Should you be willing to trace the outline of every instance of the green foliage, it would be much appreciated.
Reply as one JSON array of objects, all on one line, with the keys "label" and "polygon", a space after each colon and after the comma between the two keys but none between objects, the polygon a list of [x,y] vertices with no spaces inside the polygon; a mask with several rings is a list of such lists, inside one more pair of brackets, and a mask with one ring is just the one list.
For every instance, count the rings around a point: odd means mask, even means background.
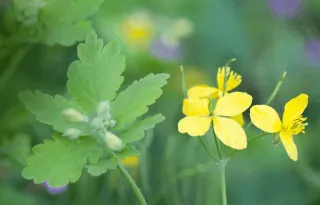
[{"label": "green foliage", "polygon": [[24,103],[25,107],[33,114],[36,115],[37,120],[45,124],[52,126],[55,130],[59,132],[63,132],[67,129],[71,127],[76,127],[83,130],[86,129],[80,124],[73,123],[66,121],[62,115],[62,111],[69,108],[77,108],[71,105],[63,96],[57,95],[53,97],[51,95],[38,91],[32,92],[30,91],[20,92],[19,96],[20,100]]},{"label": "green foliage", "polygon": [[30,194],[24,193],[23,192],[8,188],[4,187],[0,187],[0,194],[1,204],[8,204],[6,205],[13,204],[18,204],[29,205],[33,205],[37,204],[36,199],[35,197]]},{"label": "green foliage", "polygon": [[125,68],[125,61],[124,56],[120,55],[121,47],[117,42],[112,42],[103,47],[103,43],[101,39],[97,39],[96,34],[91,34],[86,39],[85,44],[80,44],[78,47],[78,55],[80,60],[74,62],[70,65],[68,73],[69,79],[67,83],[68,91],[73,97],[73,100],[85,110],[94,110],[100,102],[107,100],[112,100],[116,96],[116,92],[119,88],[123,81],[123,77],[121,75]]},{"label": "green foliage", "polygon": [[74,182],[78,180],[81,174],[82,169],[86,164],[88,160],[92,163],[96,163],[102,153],[101,149],[97,147],[96,141],[90,138],[82,138],[75,140],[69,140],[62,137],[58,135],[56,135],[53,140],[45,140],[43,144],[36,145],[33,149],[34,155],[30,157],[27,161],[27,167],[23,171],[23,176],[27,179],[32,179],[38,184],[47,181],[50,186],[55,187],[59,187],[67,185],[69,182]]},{"label": "green foliage", "polygon": [[66,46],[72,46],[75,42],[83,40],[93,29],[91,26],[91,22],[86,19],[95,13],[103,2],[103,0],[94,0],[90,1],[84,0],[72,0],[68,1],[60,0],[16,0],[10,9],[7,10],[6,15],[6,20],[5,24],[10,26],[8,28],[12,33],[12,38],[17,41],[28,42],[40,42],[49,45],[60,44]]},{"label": "green foliage", "polygon": [[155,125],[163,121],[165,118],[162,114],[158,114],[151,117],[146,118],[140,121],[135,122],[132,127],[128,129],[128,130],[121,134],[121,138],[125,143],[129,143],[140,140],[144,137],[145,133],[145,131],[149,129],[154,128]]},{"label": "green foliage", "polygon": [[3,151],[5,155],[9,156],[9,158],[16,162],[20,164],[25,164],[26,162],[27,156],[28,158],[31,153],[31,145],[30,136],[21,133],[17,133],[17,134],[9,138],[4,138],[3,141],[2,146],[6,148]]},{"label": "green foliage", "polygon": [[[52,96],[38,91],[33,92],[27,91],[20,93],[19,97],[29,111],[35,115],[37,120],[54,128],[54,130],[76,139],[80,135],[85,136],[71,141],[58,135],[52,140],[45,140],[44,144],[36,145],[33,149],[34,155],[27,160],[27,166],[23,171],[23,176],[27,179],[33,179],[35,183],[41,183],[45,181],[52,187],[64,186],[70,182],[76,182],[81,175],[81,171],[85,166],[91,175],[96,176],[106,173],[108,169],[113,169],[119,163],[117,159],[123,159],[127,156],[139,155],[138,151],[131,143],[143,138],[145,130],[153,128],[157,124],[164,120],[163,116],[159,114],[135,122],[137,118],[146,113],[149,105],[153,104],[162,94],[162,88],[167,82],[168,74],[151,74],[140,80],[136,81],[116,97],[116,92],[120,87],[124,79],[121,75],[125,68],[125,58],[120,54],[121,46],[116,42],[111,42],[104,47],[102,39],[97,39],[97,35],[93,33],[86,38],[85,43],[78,45],[78,53],[79,59],[69,65],[67,88],[71,97],[70,101],[59,95]],[[107,130],[112,132],[114,128],[126,146],[120,152],[114,152],[108,148]],[[84,122],[69,122],[61,113],[69,108],[74,109],[70,115],[82,116],[84,112],[88,120]],[[117,121],[111,123],[112,119]],[[100,155],[104,157],[99,160]],[[109,104],[115,97],[114,101]]]},{"label": "green foliage", "polygon": [[[138,81],[136,81],[125,90],[120,93],[117,97],[114,102],[111,103],[111,114],[117,122],[116,129],[118,130],[122,130],[126,128],[130,125],[140,116],[144,114],[149,110],[147,106],[156,102],[154,101],[161,96],[162,92],[162,87],[168,82],[166,81],[170,76],[168,74],[150,74]],[[128,102],[130,102],[130,106],[128,106]]]},{"label": "green foliage", "polygon": [[87,167],[88,169],[88,173],[89,173],[93,176],[98,176],[103,174],[107,172],[108,169],[115,169],[118,163],[118,161],[113,157],[109,157],[111,158],[104,158],[100,159],[97,163],[88,165]]},{"label": "green foliage", "polygon": [[136,156],[140,154],[139,152],[134,145],[130,144],[131,145],[127,145],[124,149],[119,152],[116,153],[116,156],[121,159],[124,159],[128,156]]}]

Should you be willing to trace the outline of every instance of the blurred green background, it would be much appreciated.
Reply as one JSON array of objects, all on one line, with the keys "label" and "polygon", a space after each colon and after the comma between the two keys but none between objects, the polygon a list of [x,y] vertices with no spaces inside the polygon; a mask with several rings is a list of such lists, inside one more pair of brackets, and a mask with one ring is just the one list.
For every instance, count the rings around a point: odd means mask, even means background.
[{"label": "blurred green background", "polygon": [[[162,97],[151,109],[152,112],[162,112],[167,118],[153,130],[146,133],[147,137],[137,144],[141,152],[139,166],[128,167],[150,205],[219,205],[220,195],[218,171],[197,140],[187,135],[180,135],[177,130],[177,123],[183,116],[181,109],[183,96],[181,85],[180,65],[184,66],[188,87],[198,84],[216,85],[216,69],[232,58],[238,59],[232,65],[233,70],[243,76],[243,82],[237,89],[251,94],[254,98],[254,104],[264,103],[273,90],[283,72],[287,70],[287,77],[272,105],[279,113],[283,112],[284,103],[303,92],[309,95],[310,102],[305,114],[309,124],[305,133],[295,137],[299,152],[299,161],[292,162],[281,145],[273,146],[271,136],[264,137],[251,144],[248,148],[234,155],[227,165],[227,180],[228,202],[233,205],[320,205],[320,140],[318,132],[320,128],[319,110],[320,98],[320,2],[316,0],[238,0],[165,0],[157,1],[135,0],[101,0],[98,9],[86,18],[105,43],[117,38],[122,44],[126,58],[125,86],[149,73],[169,72],[171,77]],[[57,204],[84,205],[89,204],[132,205],[138,203],[131,189],[116,170],[110,171],[104,176],[92,177],[84,172],[80,180],[58,193],[43,185],[36,185],[22,178],[21,171],[25,164],[25,159],[31,152],[31,147],[52,136],[52,129],[36,121],[34,117],[27,112],[19,101],[17,95],[19,91],[38,89],[51,94],[65,94],[66,73],[70,63],[76,59],[76,46],[83,38],[71,43],[50,42],[48,35],[56,36],[63,31],[62,36],[74,35],[63,29],[55,32],[43,34],[43,39],[37,36],[36,23],[42,19],[42,9],[56,0],[9,1],[1,0],[0,5],[0,143],[0,205],[53,205]],[[248,136],[254,136],[259,131],[252,126]],[[209,133],[204,139],[209,143],[212,139]],[[70,0],[75,5],[82,1]],[[248,123],[248,113],[244,113]]]}]

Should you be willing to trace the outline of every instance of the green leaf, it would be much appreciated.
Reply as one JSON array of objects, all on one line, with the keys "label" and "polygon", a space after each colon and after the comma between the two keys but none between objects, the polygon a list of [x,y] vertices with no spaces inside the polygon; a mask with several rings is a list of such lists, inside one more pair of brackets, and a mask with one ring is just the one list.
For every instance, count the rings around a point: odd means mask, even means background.
[{"label": "green leaf", "polygon": [[162,114],[158,114],[151,117],[146,118],[140,121],[134,123],[132,127],[120,135],[120,137],[125,143],[129,143],[140,140],[145,136],[145,131],[147,130],[155,127],[155,125],[163,121],[165,118]]},{"label": "green leaf", "polygon": [[38,37],[42,43],[43,42],[46,44],[51,46],[57,43],[58,43],[65,46],[70,46],[74,44],[74,43],[78,41],[82,41],[85,37],[93,31],[92,27],[91,26],[92,23],[89,21],[80,21],[76,23],[71,25],[65,24],[61,24],[49,27],[45,30],[44,30],[42,34],[38,36]]},{"label": "green leaf", "polygon": [[76,182],[79,178],[81,174],[82,169],[86,164],[88,160],[92,163],[96,163],[102,153],[102,149],[98,148],[97,144],[95,140],[91,138],[83,138],[75,140],[69,140],[60,136],[56,135],[53,140],[45,140],[43,144],[36,145],[33,149],[34,155],[28,158],[27,162],[28,166],[23,170],[22,174],[24,178],[29,179],[33,179],[36,184],[39,184],[48,180],[48,184],[53,187],[59,187],[66,186],[70,182]]},{"label": "green leaf", "polygon": [[100,159],[97,163],[86,166],[88,169],[88,173],[89,173],[93,176],[99,176],[107,172],[108,169],[115,169],[118,163],[118,161],[113,157],[109,158],[106,158]]},{"label": "green leaf", "polygon": [[106,100],[112,100],[116,96],[116,92],[120,87],[123,81],[123,77],[121,75],[125,68],[125,60],[124,56],[120,55],[121,47],[117,42],[111,42],[103,47],[103,43],[101,39],[97,39],[97,35],[93,33],[86,38],[85,44],[80,44],[78,47],[78,53],[79,59],[71,64],[68,71],[68,79],[67,86],[69,93],[73,96],[73,100],[85,110],[95,110],[99,103]]},{"label": "green leaf", "polygon": [[66,109],[71,108],[78,109],[67,101],[63,96],[57,95],[53,97],[51,95],[37,91],[33,92],[29,91],[19,93],[19,99],[23,102],[25,106],[32,114],[36,115],[36,119],[41,122],[45,124],[53,126],[54,129],[59,132],[63,132],[67,129],[72,127],[85,131],[85,125],[78,123],[72,123],[65,120],[61,113]]},{"label": "green leaf", "polygon": [[130,144],[132,145],[128,145],[119,152],[117,152],[115,153],[118,158],[120,159],[124,159],[128,156],[136,156],[140,155],[140,152],[136,149],[134,145]]},{"label": "green leaf", "polygon": [[39,17],[43,23],[50,27],[51,26],[56,26],[62,24],[71,24],[78,21],[84,20],[92,15],[98,10],[100,5],[102,4],[104,0],[67,0],[69,1],[61,0],[44,0],[47,5],[40,10]]},{"label": "green leaf", "polygon": [[134,122],[136,118],[144,114],[148,111],[148,106],[154,104],[156,100],[162,95],[162,87],[167,84],[167,79],[170,78],[168,74],[150,74],[138,81],[134,81],[132,85],[129,86],[126,90],[121,92],[117,97],[111,104],[111,113],[112,117],[116,120],[116,130],[123,130]]}]

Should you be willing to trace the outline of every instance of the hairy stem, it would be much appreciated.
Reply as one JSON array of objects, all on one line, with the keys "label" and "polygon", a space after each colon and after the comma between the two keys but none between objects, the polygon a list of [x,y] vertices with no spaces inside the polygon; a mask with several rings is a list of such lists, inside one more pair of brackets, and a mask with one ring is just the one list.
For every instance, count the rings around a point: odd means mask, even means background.
[{"label": "hairy stem", "polygon": [[137,197],[141,205],[147,205],[147,204],[140,190],[130,175],[127,171],[120,162],[117,166],[118,169],[126,179],[127,181],[130,185]]}]

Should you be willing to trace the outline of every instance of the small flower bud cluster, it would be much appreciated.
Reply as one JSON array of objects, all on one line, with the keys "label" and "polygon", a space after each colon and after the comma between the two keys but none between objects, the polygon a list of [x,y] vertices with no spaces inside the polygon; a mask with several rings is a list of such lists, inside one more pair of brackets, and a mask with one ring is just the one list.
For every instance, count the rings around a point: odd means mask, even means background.
[{"label": "small flower bud cluster", "polygon": [[[62,112],[62,116],[63,115],[67,121],[75,123],[85,123],[90,126],[91,130],[99,136],[106,144],[108,148],[112,150],[117,151],[122,150],[123,144],[120,138],[114,134],[108,131],[108,130],[116,125],[116,121],[112,117],[110,113],[110,105],[109,101],[102,101],[98,106],[96,111],[96,115],[93,119],[89,119],[87,116],[82,114],[78,111],[72,108],[67,109]],[[62,135],[71,139],[75,139],[79,137],[82,133],[81,131],[73,127],[66,130]]]},{"label": "small flower bud cluster", "polygon": [[116,125],[116,121],[112,119],[112,117],[110,113],[110,105],[109,101],[104,101],[100,103],[97,108],[97,117],[95,118],[91,121],[91,125],[94,129],[98,130],[102,129],[103,130],[113,127]]}]

